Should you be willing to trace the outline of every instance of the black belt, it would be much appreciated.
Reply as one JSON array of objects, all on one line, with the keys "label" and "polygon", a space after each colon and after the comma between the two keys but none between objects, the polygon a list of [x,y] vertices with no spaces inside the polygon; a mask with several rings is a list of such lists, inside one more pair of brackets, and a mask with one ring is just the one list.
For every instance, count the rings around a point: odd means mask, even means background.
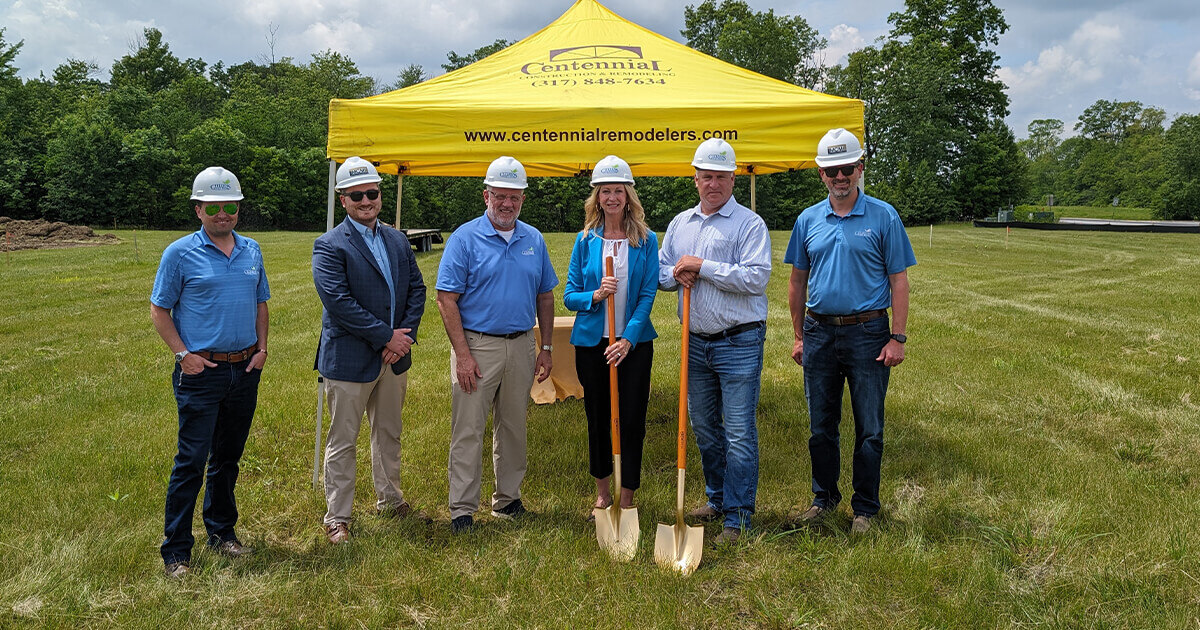
[{"label": "black belt", "polygon": [[474,333],[486,336],[506,339],[511,340],[527,334],[530,331],[521,331],[504,334],[496,334],[473,330],[464,328],[465,333],[466,332]]},{"label": "black belt", "polygon": [[810,311],[807,314],[817,321],[823,323],[839,326],[862,323],[887,316],[887,309],[880,309],[847,315],[826,315],[820,314]]},{"label": "black belt", "polygon": [[715,333],[706,333],[690,332],[691,335],[705,341],[717,341],[737,334],[764,326],[765,322],[757,321],[737,325],[722,331]]}]

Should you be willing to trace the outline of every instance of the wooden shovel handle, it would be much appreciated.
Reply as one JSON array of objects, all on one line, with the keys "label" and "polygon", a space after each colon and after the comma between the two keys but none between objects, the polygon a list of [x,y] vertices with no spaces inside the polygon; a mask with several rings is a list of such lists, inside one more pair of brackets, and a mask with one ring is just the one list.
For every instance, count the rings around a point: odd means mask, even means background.
[{"label": "wooden shovel handle", "polygon": [[[618,387],[617,380],[617,366],[613,363],[609,363],[611,434],[612,451],[614,455],[621,455]],[[615,294],[611,294],[606,301],[610,347],[615,344],[617,340],[615,328]],[[606,276],[614,276],[614,259],[610,255],[606,260]]]},{"label": "wooden shovel handle", "polygon": [[679,397],[678,410],[677,468],[681,470],[686,468],[687,424],[688,360],[689,353],[690,319],[690,287],[682,287],[682,309],[681,320],[682,326]]}]

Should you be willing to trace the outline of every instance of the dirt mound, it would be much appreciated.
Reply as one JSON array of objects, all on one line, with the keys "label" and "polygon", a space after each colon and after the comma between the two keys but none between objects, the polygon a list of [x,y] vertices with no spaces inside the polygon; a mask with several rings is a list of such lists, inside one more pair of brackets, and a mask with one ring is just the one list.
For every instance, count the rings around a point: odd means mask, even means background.
[{"label": "dirt mound", "polygon": [[7,217],[0,217],[0,229],[4,234],[0,241],[0,251],[71,247],[77,246],[113,244],[121,241],[112,234],[97,235],[90,227],[67,224],[63,222],[49,222],[41,219],[33,220],[14,220]]}]

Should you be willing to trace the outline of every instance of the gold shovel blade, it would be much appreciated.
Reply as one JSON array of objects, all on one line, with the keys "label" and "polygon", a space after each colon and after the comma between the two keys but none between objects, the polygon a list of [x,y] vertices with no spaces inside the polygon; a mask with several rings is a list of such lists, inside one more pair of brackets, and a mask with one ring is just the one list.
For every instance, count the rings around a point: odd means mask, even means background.
[{"label": "gold shovel blade", "polygon": [[680,571],[684,575],[688,575],[695,570],[700,563],[703,549],[704,531],[702,527],[679,524],[675,526],[659,523],[657,527],[655,547],[655,560],[659,565]]},{"label": "gold shovel blade", "polygon": [[599,545],[617,559],[627,561],[633,558],[639,541],[640,533],[638,514],[636,507],[620,509],[615,503],[608,508],[594,508],[593,513],[595,517],[597,538]]}]

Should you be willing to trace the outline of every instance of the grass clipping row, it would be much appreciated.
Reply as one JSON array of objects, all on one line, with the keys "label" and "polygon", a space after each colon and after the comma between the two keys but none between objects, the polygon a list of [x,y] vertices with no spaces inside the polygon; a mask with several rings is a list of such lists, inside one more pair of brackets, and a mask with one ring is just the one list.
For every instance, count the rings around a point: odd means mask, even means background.
[{"label": "grass clipping row", "polygon": [[63,222],[50,222],[42,219],[30,220],[17,220],[0,216],[0,229],[5,233],[0,241],[0,250],[5,251],[73,247],[77,246],[115,244],[119,242],[118,238],[111,234],[98,235],[90,228],[86,226],[71,225]]}]

